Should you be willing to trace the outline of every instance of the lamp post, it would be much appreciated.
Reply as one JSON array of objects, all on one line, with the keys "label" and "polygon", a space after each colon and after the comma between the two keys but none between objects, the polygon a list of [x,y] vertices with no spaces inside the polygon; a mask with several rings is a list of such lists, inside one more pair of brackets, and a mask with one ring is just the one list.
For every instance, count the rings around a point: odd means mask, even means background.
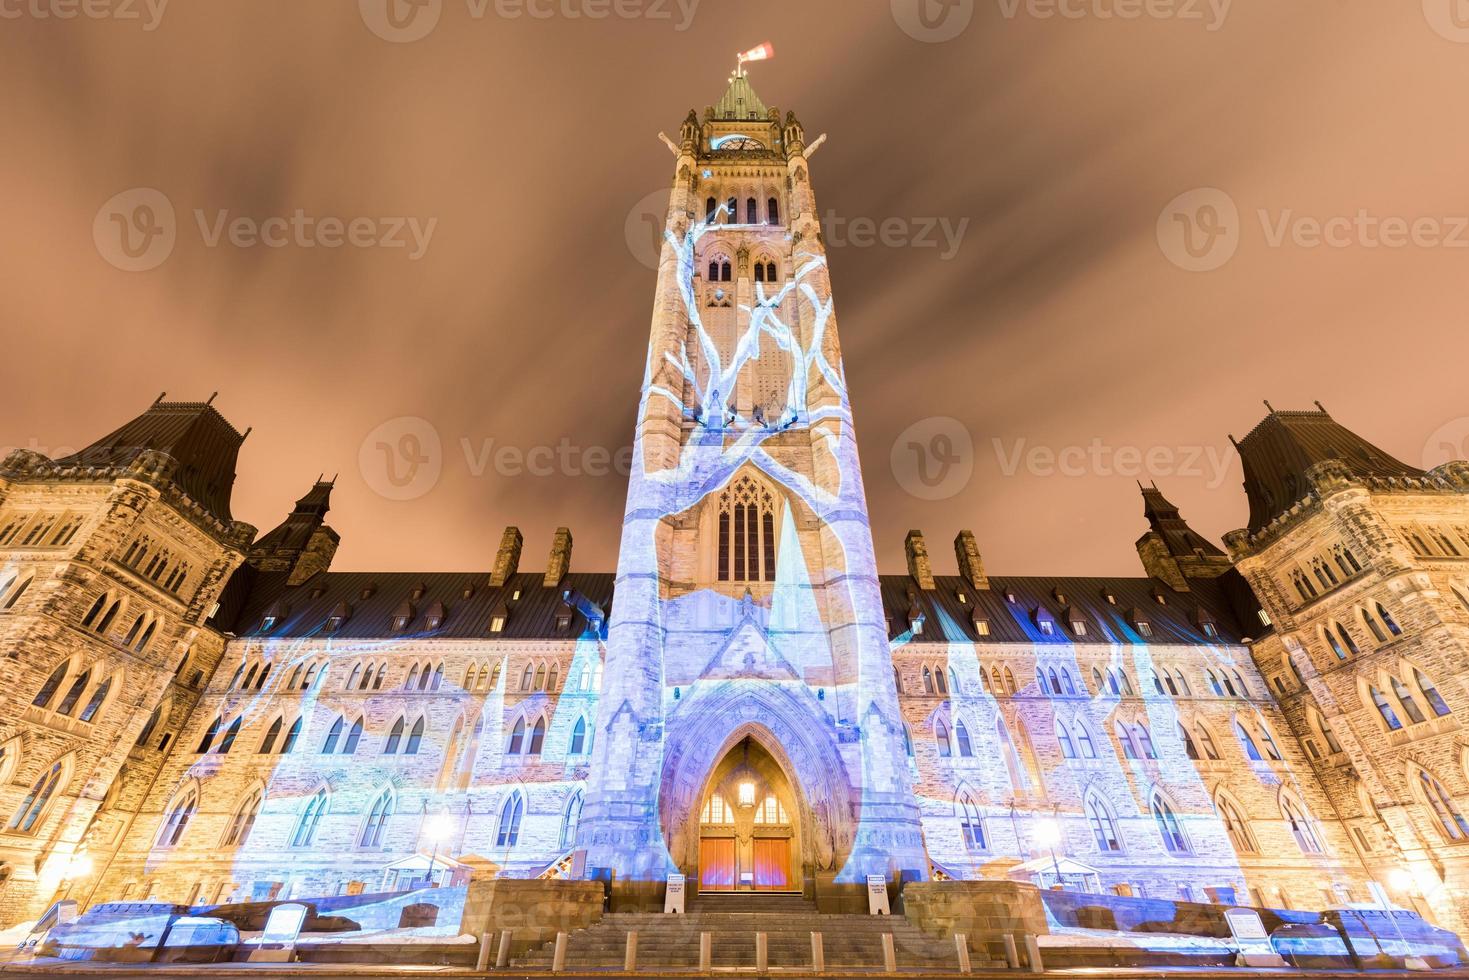
[{"label": "lamp post", "polygon": [[1053,863],[1053,868],[1057,888],[1061,888],[1063,884],[1056,847],[1062,838],[1061,828],[1058,821],[1054,816],[1038,818],[1035,824],[1035,835],[1037,840],[1049,850]]},{"label": "lamp post", "polygon": [[439,844],[450,836],[453,830],[452,822],[447,813],[439,813],[429,817],[425,824],[424,831],[432,845],[431,856],[426,877],[428,887],[434,887],[433,875]]}]

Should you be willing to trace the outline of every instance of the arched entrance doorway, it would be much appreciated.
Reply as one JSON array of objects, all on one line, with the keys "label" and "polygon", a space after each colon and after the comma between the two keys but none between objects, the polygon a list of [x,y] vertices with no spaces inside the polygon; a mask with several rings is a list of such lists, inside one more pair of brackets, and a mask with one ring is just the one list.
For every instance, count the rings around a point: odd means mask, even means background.
[{"label": "arched entrance doorway", "polygon": [[747,735],[732,747],[718,763],[706,783],[699,811],[698,887],[701,892],[747,891],[772,892],[799,891],[803,888],[799,828],[791,815],[800,813],[799,802],[784,770],[763,746]]}]

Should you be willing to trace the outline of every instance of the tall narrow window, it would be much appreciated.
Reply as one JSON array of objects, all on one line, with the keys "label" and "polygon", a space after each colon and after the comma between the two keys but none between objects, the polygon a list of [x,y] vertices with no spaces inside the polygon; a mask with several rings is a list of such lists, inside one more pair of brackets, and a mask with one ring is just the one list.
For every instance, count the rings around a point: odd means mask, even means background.
[{"label": "tall narrow window", "polygon": [[957,745],[959,755],[966,758],[972,757],[973,753],[972,742],[968,731],[962,720],[955,723],[955,738]]},{"label": "tall narrow window", "polygon": [[1216,803],[1217,812],[1237,853],[1253,854],[1258,852],[1258,846],[1248,825],[1231,802],[1221,797]]},{"label": "tall narrow window", "polygon": [[1099,797],[1092,795],[1087,800],[1085,806],[1088,822],[1099,850],[1104,853],[1120,851],[1120,841],[1110,809]]},{"label": "tall narrow window", "polygon": [[343,745],[342,754],[354,754],[363,732],[364,724],[363,718],[359,717],[352,726]]},{"label": "tall narrow window", "polygon": [[726,511],[721,511],[718,520],[718,580],[727,582],[731,576],[730,553],[730,528],[731,514]]},{"label": "tall narrow window", "polygon": [[1151,807],[1155,822],[1163,839],[1165,846],[1170,852],[1183,853],[1189,850],[1188,844],[1176,815],[1170,805],[1160,797],[1154,796]]},{"label": "tall narrow window", "polygon": [[270,726],[258,749],[258,754],[270,754],[274,746],[276,740],[279,736],[283,726],[283,718],[277,717]]},{"label": "tall narrow window", "polygon": [[1391,676],[1390,682],[1394,695],[1402,706],[1411,724],[1419,724],[1427,719],[1420,709],[1407,686],[1400,681],[1396,676]]},{"label": "tall narrow window", "polygon": [[425,730],[425,719],[420,716],[415,722],[408,736],[404,750],[405,755],[415,755],[419,751]]},{"label": "tall narrow window", "polygon": [[753,225],[759,223],[759,213],[758,204],[755,198],[749,198],[746,203],[746,209],[747,223]]},{"label": "tall narrow window", "polygon": [[243,714],[232,722],[227,729],[216,750],[218,754],[228,754],[230,751],[240,731],[243,719]]},{"label": "tall narrow window", "polygon": [[94,689],[88,701],[78,717],[82,722],[91,722],[105,701],[113,679],[109,677]]},{"label": "tall narrow window", "polygon": [[158,837],[157,847],[172,847],[179,843],[197,809],[197,794],[191,790],[173,806],[165,819]]},{"label": "tall narrow window", "polygon": [[325,790],[319,790],[308,802],[303,811],[291,840],[291,848],[305,848],[313,845],[319,825],[327,810],[328,798]]},{"label": "tall narrow window", "polygon": [[345,726],[345,719],[339,716],[334,722],[331,727],[322,748],[322,754],[330,754],[335,751]]},{"label": "tall narrow window", "polygon": [[1263,761],[1263,757],[1254,739],[1241,722],[1235,721],[1236,733],[1241,743],[1247,758],[1253,761]]},{"label": "tall narrow window", "polygon": [[1369,686],[1369,693],[1373,704],[1380,715],[1388,730],[1399,730],[1404,726],[1392,708],[1385,695],[1375,686]]},{"label": "tall narrow window", "polygon": [[983,851],[987,845],[985,833],[978,807],[971,795],[966,792],[959,799],[958,806],[961,834],[967,849],[971,851]]},{"label": "tall narrow window", "polygon": [[514,791],[503,807],[496,837],[496,847],[514,847],[517,843],[524,806],[523,798],[518,791]]},{"label": "tall narrow window", "polygon": [[44,708],[48,707],[50,702],[65,679],[69,666],[69,662],[65,661],[58,665],[42,686],[40,690],[33,700],[33,705]]},{"label": "tall narrow window", "polygon": [[563,817],[559,846],[564,851],[576,845],[579,823],[584,803],[584,796],[581,790],[577,790],[572,795],[566,806]]},{"label": "tall narrow window", "polygon": [[1310,854],[1319,854],[1322,849],[1313,827],[1311,823],[1296,806],[1293,802],[1287,799],[1282,801],[1282,813],[1298,845],[1303,853]]},{"label": "tall narrow window", "polygon": [[85,688],[90,678],[90,669],[80,674],[73,682],[60,702],[54,710],[61,715],[68,715],[73,711]]},{"label": "tall narrow window", "polygon": [[39,820],[60,785],[64,769],[63,763],[58,762],[36,780],[7,825],[7,829],[18,833],[29,834],[35,832]]},{"label": "tall narrow window", "polygon": [[263,801],[263,792],[257,789],[238,807],[233,815],[221,846],[228,847],[242,845],[246,842],[256,820]]},{"label": "tall narrow window", "polygon": [[546,730],[545,718],[541,718],[536,721],[531,730],[527,748],[527,755],[538,755],[542,752]]},{"label": "tall narrow window", "polygon": [[222,723],[222,717],[216,717],[206,730],[197,749],[198,754],[203,754],[208,752],[219,733]]},{"label": "tall narrow window", "polygon": [[391,790],[385,790],[375,799],[358,841],[359,846],[365,848],[378,848],[382,846],[387,821],[394,813],[394,798]]},{"label": "tall narrow window", "polygon": [[568,755],[579,756],[583,754],[586,740],[586,720],[579,717],[574,726],[571,736],[568,749]]},{"label": "tall narrow window", "polygon": [[1469,835],[1469,825],[1442,783],[1423,770],[1419,770],[1420,788],[1439,822],[1442,831],[1449,840],[1460,840]]},{"label": "tall narrow window", "polygon": [[513,728],[507,749],[507,754],[515,755],[522,752],[526,728],[524,719],[517,719]]},{"label": "tall narrow window", "polygon": [[777,198],[772,197],[767,200],[767,215],[768,223],[772,225],[776,225],[780,223],[780,206]]},{"label": "tall narrow window", "polygon": [[285,738],[280,747],[280,754],[287,754],[292,751],[299,737],[302,727],[303,722],[301,717],[297,717],[289,729]]},{"label": "tall narrow window", "polygon": [[1435,715],[1441,717],[1450,714],[1450,709],[1442,697],[1433,681],[1414,667],[1413,671],[1414,679],[1428,704]]},{"label": "tall narrow window", "polygon": [[391,755],[397,753],[403,738],[405,726],[405,720],[400,717],[394,723],[391,729],[383,750],[383,755]]}]

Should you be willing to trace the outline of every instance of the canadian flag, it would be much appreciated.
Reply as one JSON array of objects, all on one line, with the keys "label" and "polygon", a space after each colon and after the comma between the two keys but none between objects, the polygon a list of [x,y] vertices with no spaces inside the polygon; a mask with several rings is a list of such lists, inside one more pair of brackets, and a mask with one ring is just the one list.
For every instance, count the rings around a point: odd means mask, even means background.
[{"label": "canadian flag", "polygon": [[775,53],[773,43],[768,42],[739,55],[739,63],[768,60],[774,57]]}]

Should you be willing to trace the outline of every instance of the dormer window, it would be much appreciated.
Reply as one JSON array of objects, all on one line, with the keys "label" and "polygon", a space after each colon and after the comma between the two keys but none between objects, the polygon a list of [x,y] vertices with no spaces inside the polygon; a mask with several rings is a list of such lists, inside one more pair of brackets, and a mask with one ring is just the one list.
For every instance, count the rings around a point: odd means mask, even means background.
[{"label": "dormer window", "polygon": [[514,589],[510,598],[510,601],[514,602],[519,600],[521,596],[521,590],[518,588]]},{"label": "dormer window", "polygon": [[1211,639],[1217,638],[1217,627],[1211,622],[1207,622],[1202,625],[1201,630],[1205,636]]},{"label": "dormer window", "polygon": [[278,620],[276,616],[272,615],[266,615],[263,619],[261,625],[261,630],[265,632],[271,631],[277,624]]},{"label": "dormer window", "polygon": [[366,600],[371,598],[375,591],[375,586],[368,585],[361,590],[359,594],[361,600]]},{"label": "dormer window", "polygon": [[416,602],[422,599],[426,591],[426,587],[420,583],[413,588],[410,594],[410,600]]},{"label": "dormer window", "polygon": [[911,633],[915,636],[922,634],[926,616],[916,604],[909,608],[907,616]]},{"label": "dormer window", "polygon": [[491,614],[489,628],[491,633],[502,633],[507,625],[508,619],[508,610],[503,602],[496,605]]},{"label": "dormer window", "polygon": [[975,615],[972,620],[977,636],[984,637],[990,635],[990,625],[988,619]]},{"label": "dormer window", "polygon": [[324,595],[325,589],[320,586],[314,586],[310,593],[311,598],[320,598]]},{"label": "dormer window", "polygon": [[1055,634],[1055,619],[1046,608],[1037,606],[1032,613],[1032,621],[1043,636],[1051,636]]},{"label": "dormer window", "polygon": [[1152,636],[1151,623],[1147,616],[1141,612],[1141,610],[1135,607],[1128,613],[1128,619],[1140,636],[1148,637]]},{"label": "dormer window", "polygon": [[1117,603],[1117,598],[1114,592],[1106,589],[1103,593],[1104,600],[1109,604],[1115,606]]},{"label": "dormer window", "polygon": [[956,591],[956,599],[961,604],[968,604],[968,599],[967,594],[962,590]]},{"label": "dormer window", "polygon": [[1018,600],[1016,594],[1011,588],[1006,588],[1004,592],[1004,597],[1007,602],[1014,603]]},{"label": "dormer window", "polygon": [[416,610],[412,603],[405,601],[395,610],[392,621],[392,629],[397,632],[405,632],[416,617]]},{"label": "dormer window", "polygon": [[430,631],[438,630],[443,624],[446,618],[447,612],[442,603],[437,601],[430,606],[425,615],[424,626],[425,630]]},{"label": "dormer window", "polygon": [[1037,625],[1043,635],[1053,635],[1054,631],[1054,623],[1048,620],[1043,620]]},{"label": "dormer window", "polygon": [[394,617],[392,625],[393,631],[401,632],[407,629],[411,621],[411,617],[404,615],[399,615]]},{"label": "dormer window", "polygon": [[339,630],[350,617],[352,609],[347,603],[339,603],[333,610],[326,622],[325,627],[328,632],[335,632]]},{"label": "dormer window", "polygon": [[466,586],[461,593],[463,599],[468,600],[472,598],[474,594],[474,590],[472,586]]},{"label": "dormer window", "polygon": [[1052,593],[1057,603],[1064,607],[1068,605],[1068,602],[1065,594],[1058,588],[1052,591]]}]

